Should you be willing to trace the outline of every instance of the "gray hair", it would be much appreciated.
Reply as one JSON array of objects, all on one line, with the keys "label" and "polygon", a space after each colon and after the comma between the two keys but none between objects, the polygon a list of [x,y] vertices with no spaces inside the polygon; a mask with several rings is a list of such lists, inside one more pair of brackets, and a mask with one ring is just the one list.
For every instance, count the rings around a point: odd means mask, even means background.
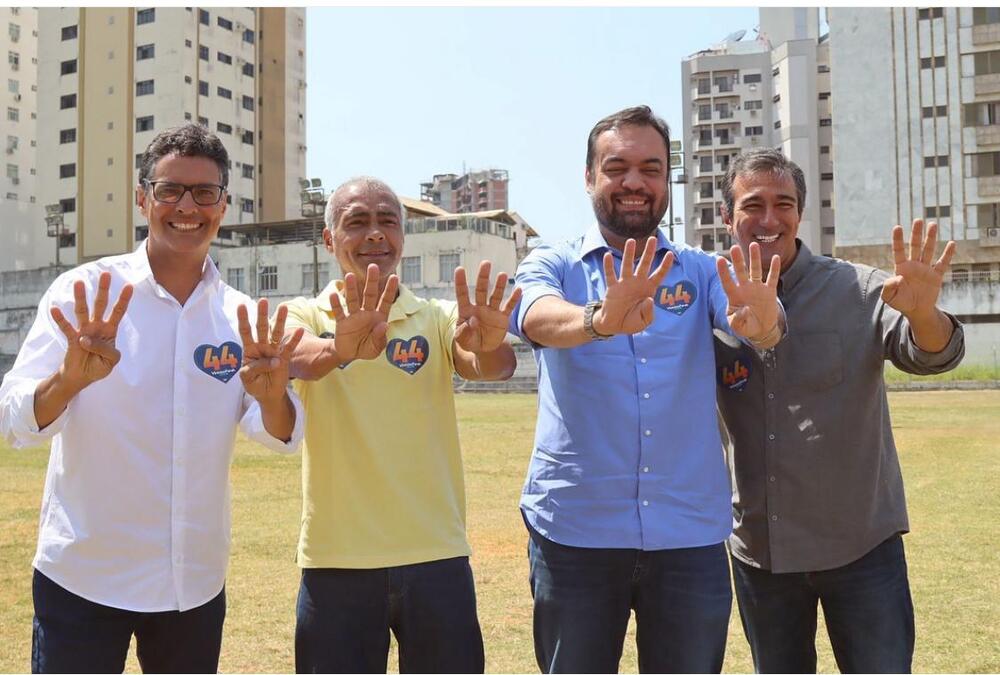
[{"label": "gray hair", "polygon": [[358,176],[349,179],[337,187],[329,196],[324,213],[324,222],[327,228],[332,230],[344,208],[341,198],[345,192],[354,187],[360,187],[364,192],[373,191],[384,192],[391,195],[397,206],[400,216],[401,226],[405,221],[405,213],[401,201],[388,184],[381,180],[370,176]]},{"label": "gray hair", "polygon": [[806,184],[803,171],[796,163],[789,159],[779,150],[767,148],[760,148],[741,153],[731,162],[722,182],[722,189],[724,205],[731,218],[734,211],[734,184],[737,178],[741,176],[759,173],[770,173],[777,176],[790,176],[794,183],[797,194],[797,203],[798,215],[801,216],[804,208],[806,196]]}]

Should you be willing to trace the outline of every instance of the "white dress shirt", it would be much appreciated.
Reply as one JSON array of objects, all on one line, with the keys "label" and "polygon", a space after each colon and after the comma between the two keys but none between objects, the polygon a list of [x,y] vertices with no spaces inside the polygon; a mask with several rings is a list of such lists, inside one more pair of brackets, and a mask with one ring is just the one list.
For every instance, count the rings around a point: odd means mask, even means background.
[{"label": "white dress shirt", "polygon": [[[144,242],[134,253],[101,259],[66,272],[57,279],[42,298],[37,315],[13,367],[0,385],[0,433],[16,448],[52,442],[43,498],[35,568],[68,591],[102,605],[142,612],[194,609],[215,597],[224,587],[230,540],[229,473],[237,426],[250,438],[280,453],[296,452],[303,436],[303,410],[297,397],[290,392],[296,412],[294,431],[288,444],[272,437],[264,428],[259,404],[245,392],[237,371],[242,353],[236,310],[243,303],[256,315],[252,299],[223,283],[213,261],[206,259],[202,279],[183,307],[153,279]],[[134,295],[119,328],[116,345],[122,357],[109,376],[88,386],[73,399],[59,418],[40,431],[34,415],[34,394],[38,384],[60,368],[68,343],[48,312],[57,305],[75,326],[72,283],[81,278],[87,285],[88,306],[92,310],[100,273],[108,271],[112,274],[109,311],[125,283],[134,284]]]}]

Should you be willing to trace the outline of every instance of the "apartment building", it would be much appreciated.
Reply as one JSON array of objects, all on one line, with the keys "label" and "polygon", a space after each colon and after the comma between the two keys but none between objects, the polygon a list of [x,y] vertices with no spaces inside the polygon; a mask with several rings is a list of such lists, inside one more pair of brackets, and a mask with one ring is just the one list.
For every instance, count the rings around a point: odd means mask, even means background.
[{"label": "apartment building", "polygon": [[432,180],[421,184],[421,199],[453,213],[467,213],[508,208],[508,172],[504,170],[490,169],[468,172],[461,175],[453,174],[441,174],[433,176]]},{"label": "apartment building", "polygon": [[6,53],[6,60],[0,62],[0,98],[3,118],[1,143],[4,151],[0,173],[0,236],[4,240],[0,250],[0,270],[24,269],[30,266],[36,239],[45,240],[45,228],[42,210],[37,202],[36,121],[38,9],[27,7],[0,7],[0,52]]},{"label": "apartment building", "polygon": [[[299,214],[299,179],[305,174],[305,10],[290,8],[111,7],[39,9],[38,52],[38,152],[39,204],[59,205],[62,214],[61,261],[74,263],[131,250],[146,232],[134,201],[138,159],[153,137],[165,128],[188,122],[200,123],[220,136],[230,154],[229,204],[224,225],[289,218]],[[50,263],[55,255],[49,247],[35,250],[34,267]]]},{"label": "apartment building", "polygon": [[742,152],[759,147],[777,147],[803,168],[807,181],[807,197],[800,225],[800,236],[814,251],[830,254],[834,246],[832,144],[829,77],[829,42],[820,34],[817,8],[761,8],[757,39],[743,41],[745,31],[737,31],[719,44],[682,60],[683,136],[687,151],[684,157],[685,235],[687,243],[712,251],[726,251],[733,243],[721,219],[722,194],[721,183],[732,159]]}]

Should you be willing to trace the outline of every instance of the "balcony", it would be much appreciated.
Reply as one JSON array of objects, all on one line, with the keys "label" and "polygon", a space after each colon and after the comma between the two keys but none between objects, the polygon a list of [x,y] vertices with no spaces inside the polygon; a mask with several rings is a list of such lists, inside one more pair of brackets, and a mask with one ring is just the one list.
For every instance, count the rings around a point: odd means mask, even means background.
[{"label": "balcony", "polygon": [[737,143],[734,135],[726,135],[724,136],[720,136],[716,138],[716,147],[721,149],[725,148],[734,147],[738,144]]},{"label": "balcony", "polygon": [[695,100],[709,98],[711,97],[711,87],[692,87],[691,92],[691,96],[692,100]]},{"label": "balcony", "polygon": [[976,139],[977,147],[982,148],[994,145],[1000,145],[1000,125],[991,125],[989,126],[981,126],[975,128]]},{"label": "balcony", "polygon": [[980,96],[1000,93],[1000,74],[986,74],[982,75],[976,75],[974,79],[974,87],[976,96]]},{"label": "balcony", "polygon": [[972,38],[973,45],[977,46],[992,43],[1000,42],[1000,23],[990,23],[992,24],[973,25]]},{"label": "balcony", "polygon": [[977,190],[980,197],[1000,196],[1000,176],[989,176],[987,177],[981,177],[977,179]]}]

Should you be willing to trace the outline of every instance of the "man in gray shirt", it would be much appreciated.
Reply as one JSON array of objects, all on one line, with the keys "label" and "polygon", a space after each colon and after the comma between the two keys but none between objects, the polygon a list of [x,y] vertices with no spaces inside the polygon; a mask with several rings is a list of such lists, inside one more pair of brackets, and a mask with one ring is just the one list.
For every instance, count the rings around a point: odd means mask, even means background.
[{"label": "man in gray shirt", "polygon": [[892,434],[883,376],[884,360],[911,374],[932,374],[955,368],[965,353],[962,324],[935,306],[955,245],[949,241],[942,256],[934,261],[938,225],[914,221],[907,252],[901,226],[892,231],[895,274],[814,254],[796,236],[805,198],[803,171],[778,151],[766,149],[743,154],[732,162],[723,182],[723,221],[743,248],[756,241],[765,260],[776,254],[781,258],[780,298],[787,315],[788,337],[773,349],[759,352],[716,332],[718,403],[730,435],[729,453],[734,484],[734,532],[730,541],[737,600],[757,672],[815,672],[817,605],[821,601],[836,661],[841,672],[910,672],[914,639],[913,611],[901,534],[909,530],[900,468]]}]

